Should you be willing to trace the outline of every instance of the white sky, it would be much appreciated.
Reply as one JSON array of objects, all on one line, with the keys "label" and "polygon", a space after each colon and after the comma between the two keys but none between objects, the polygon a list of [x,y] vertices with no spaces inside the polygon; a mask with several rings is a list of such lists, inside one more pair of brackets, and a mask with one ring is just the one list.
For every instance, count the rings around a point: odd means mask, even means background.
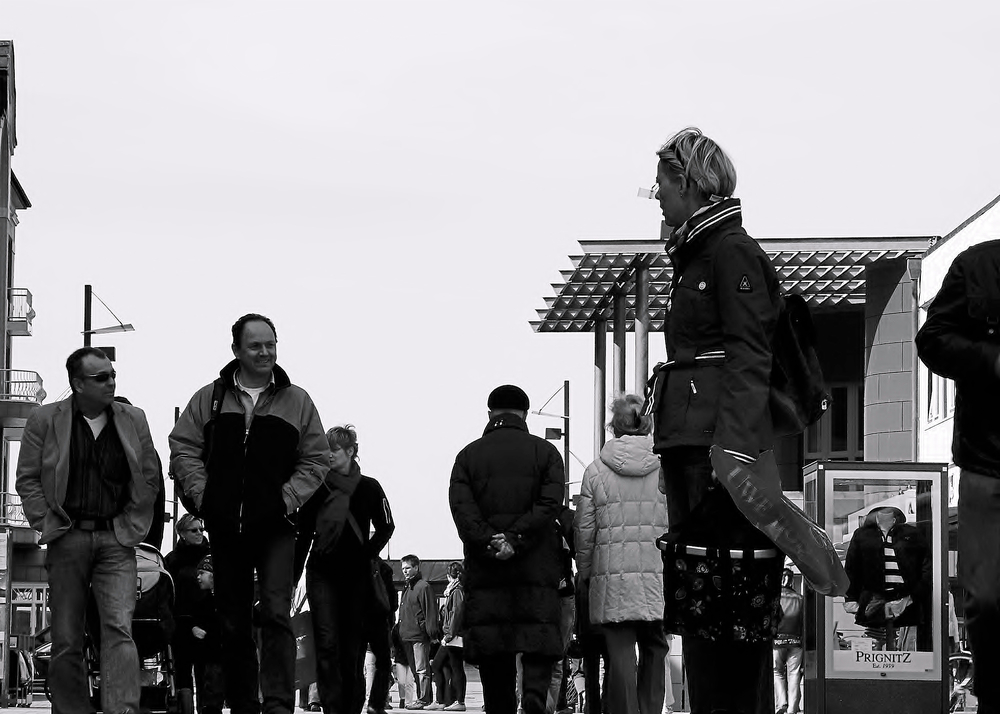
[{"label": "white sky", "polygon": [[[584,238],[656,237],[660,226],[657,205],[636,198],[636,189],[654,182],[656,148],[671,132],[694,123],[718,140],[736,162],[748,231],[757,237],[944,235],[1000,193],[999,6],[993,2],[607,2],[403,2],[395,3],[47,2],[1,0],[0,38],[15,41],[18,145],[12,165],[34,206],[20,213],[14,285],[32,290],[36,312],[33,337],[15,339],[13,367],[41,372],[51,401],[65,390],[64,358],[82,342],[83,285],[87,283],[135,333],[94,338],[118,349],[119,391],[145,410],[164,461],[174,413],[231,358],[229,327],[243,312],[264,312],[277,323],[280,363],[316,400],[326,427],[351,421],[359,430],[362,469],[386,487],[398,524],[389,552],[444,559],[461,555],[446,500],[453,456],[486,425],[486,394],[501,382],[520,383],[537,408],[568,378],[571,382],[572,450],[587,462],[592,455],[592,335],[535,335],[528,324]],[[535,416],[528,421],[535,434],[559,421]],[[94,327],[115,324],[97,304]],[[660,335],[651,335],[652,361],[663,355]],[[570,479],[579,480],[583,467],[573,461]],[[561,394],[546,411],[561,412]]]}]

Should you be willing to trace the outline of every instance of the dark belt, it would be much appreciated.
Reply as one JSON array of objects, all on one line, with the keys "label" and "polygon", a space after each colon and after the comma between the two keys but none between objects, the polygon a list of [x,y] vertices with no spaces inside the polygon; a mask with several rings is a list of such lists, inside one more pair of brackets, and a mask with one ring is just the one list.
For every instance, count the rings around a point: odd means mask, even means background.
[{"label": "dark belt", "polygon": [[104,531],[113,529],[113,520],[105,518],[91,519],[82,518],[74,520],[73,527],[84,531]]}]

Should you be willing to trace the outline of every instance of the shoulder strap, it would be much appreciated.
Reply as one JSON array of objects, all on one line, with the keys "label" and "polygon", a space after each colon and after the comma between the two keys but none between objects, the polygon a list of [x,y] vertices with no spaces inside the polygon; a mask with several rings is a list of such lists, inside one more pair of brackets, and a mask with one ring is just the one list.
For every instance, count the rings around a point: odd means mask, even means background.
[{"label": "shoulder strap", "polygon": [[226,388],[224,380],[220,377],[215,380],[213,384],[214,385],[211,404],[210,420],[215,420],[221,411],[222,403],[224,399]]},{"label": "shoulder strap", "polygon": [[360,527],[352,513],[348,509],[347,516],[347,521],[355,533],[361,545],[365,545],[365,540],[362,535]]}]

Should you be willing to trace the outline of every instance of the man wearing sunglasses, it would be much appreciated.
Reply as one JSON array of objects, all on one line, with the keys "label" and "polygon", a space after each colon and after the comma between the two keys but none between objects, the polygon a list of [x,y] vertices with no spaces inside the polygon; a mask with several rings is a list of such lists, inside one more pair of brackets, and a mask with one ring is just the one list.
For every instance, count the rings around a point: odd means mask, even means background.
[{"label": "man wearing sunglasses", "polygon": [[134,547],[142,541],[150,527],[159,486],[157,460],[145,414],[133,406],[115,401],[115,372],[108,357],[98,348],[84,347],[73,352],[65,362],[73,395],[66,399],[34,409],[24,427],[15,483],[28,521],[41,534],[40,543],[47,545],[46,557],[51,615],[52,650],[49,677],[53,714],[90,714],[93,710],[89,700],[83,651],[87,600],[92,593],[100,619],[101,709],[109,714],[138,713],[140,701],[139,662],[131,631],[136,594],[137,569]]},{"label": "man wearing sunglasses", "polygon": [[[170,434],[170,471],[206,525],[212,539],[215,603],[221,619],[226,697],[233,714],[260,714],[260,693],[265,714],[293,714],[296,649],[290,615],[294,578],[295,521],[297,511],[323,482],[330,467],[329,445],[316,408],[306,391],[291,383],[287,373],[276,364],[276,333],[273,323],[261,314],[247,314],[232,326],[232,351],[235,358],[222,369],[219,379],[196,392]],[[261,640],[259,665],[252,627],[255,570],[259,584]]]}]

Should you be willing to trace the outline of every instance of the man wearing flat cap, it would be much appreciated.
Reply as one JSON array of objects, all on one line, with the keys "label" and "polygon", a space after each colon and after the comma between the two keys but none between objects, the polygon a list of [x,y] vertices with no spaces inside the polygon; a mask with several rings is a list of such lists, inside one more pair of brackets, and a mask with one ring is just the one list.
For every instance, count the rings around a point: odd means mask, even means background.
[{"label": "man wearing flat cap", "polygon": [[528,396],[517,386],[503,385],[492,391],[488,399],[489,421],[482,437],[465,447],[457,456],[451,477],[449,497],[453,517],[464,546],[466,573],[465,652],[468,660],[479,665],[486,709],[492,714],[516,714],[516,653],[522,653],[523,685],[522,706],[526,714],[543,714],[553,661],[563,656],[560,622],[560,539],[554,525],[561,508],[565,484],[564,465],[556,447],[528,432],[525,420],[529,406]]}]

